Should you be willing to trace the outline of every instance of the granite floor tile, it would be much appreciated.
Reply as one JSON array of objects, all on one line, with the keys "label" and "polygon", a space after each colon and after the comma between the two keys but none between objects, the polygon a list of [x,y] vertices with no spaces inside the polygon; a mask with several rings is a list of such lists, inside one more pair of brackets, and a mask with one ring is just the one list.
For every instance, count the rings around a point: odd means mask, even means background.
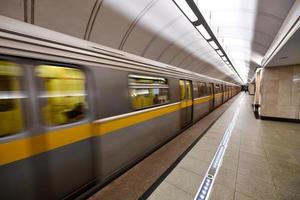
[{"label": "granite floor tile", "polygon": [[220,167],[216,178],[215,181],[215,183],[217,183],[233,189],[235,189],[236,178],[237,172],[233,170],[228,169],[223,167]]},{"label": "granite floor tile", "polygon": [[276,163],[272,164],[270,168],[273,179],[276,186],[277,187],[296,193],[300,193],[300,165],[296,165],[291,163],[286,163],[282,162],[280,163]]},{"label": "granite floor tile", "polygon": [[237,191],[242,193],[248,196],[253,197],[256,199],[267,200],[278,200],[278,197],[276,193],[276,190],[273,184],[269,184],[269,183],[256,178],[250,175],[245,175],[238,173],[237,177],[236,190]]},{"label": "granite floor tile", "polygon": [[253,165],[258,166],[263,168],[267,168],[269,167],[267,158],[262,156],[257,155],[252,153],[244,152],[240,151],[239,156],[239,162],[243,162],[249,164],[249,165]]},{"label": "granite floor tile", "polygon": [[239,192],[235,192],[235,199],[233,200],[255,200],[255,199],[251,197]]},{"label": "granite floor tile", "polygon": [[197,174],[201,177],[203,178],[206,173],[209,166],[210,162],[201,160],[201,159],[196,158],[190,155],[187,155],[178,165],[178,167],[180,167],[186,170],[193,172]]},{"label": "granite floor tile", "polygon": [[300,198],[300,193],[296,194],[298,193],[289,192],[288,190],[276,188],[277,189],[277,193],[279,198],[279,200],[299,200]]},{"label": "granite floor tile", "polygon": [[245,144],[240,145],[240,149],[242,152],[251,153],[256,155],[265,157],[266,155],[265,150],[263,145],[258,144],[254,142],[250,142]]},{"label": "granite floor tile", "polygon": [[224,133],[227,127],[220,127],[214,126],[210,128],[210,131],[219,132],[220,133]]},{"label": "granite floor tile", "polygon": [[269,167],[263,167],[260,165],[250,164],[246,162],[240,161],[238,165],[238,173],[240,173],[249,177],[254,176],[258,179],[261,179],[271,184],[273,184],[273,181],[271,173]]},{"label": "granite floor tile", "polygon": [[223,134],[218,134],[220,133],[216,134],[215,134],[212,132],[208,133],[207,133],[202,137],[204,138],[213,139],[219,142],[220,142],[223,136]]},{"label": "granite floor tile", "polygon": [[222,161],[221,166],[222,167],[223,167],[230,170],[237,171],[238,167],[238,154],[237,156],[229,155],[228,155],[226,151]]},{"label": "granite floor tile", "polygon": [[174,171],[173,170],[165,180],[167,182],[179,188],[193,196],[194,195],[195,195],[200,185],[203,178],[199,175],[193,172],[187,170],[180,167],[177,167]]},{"label": "granite floor tile", "polygon": [[279,162],[286,162],[300,165],[300,148],[297,152],[297,149],[296,151],[286,147],[284,147],[268,144],[270,145],[265,145],[265,147],[268,157],[269,161],[274,163]]},{"label": "granite floor tile", "polygon": [[193,148],[188,154],[188,156],[191,156],[202,161],[202,162],[205,161],[208,163],[210,163],[214,156],[215,152],[216,151],[205,150],[198,148]]},{"label": "granite floor tile", "polygon": [[234,191],[235,193],[234,189],[231,188],[223,185],[221,184],[215,183],[213,187],[212,192],[209,198],[211,200],[234,200]]},{"label": "granite floor tile", "polygon": [[230,157],[235,160],[238,160],[240,148],[239,147],[227,146],[225,153],[224,157],[225,156]]},{"label": "granite floor tile", "polygon": [[222,132],[217,132],[209,130],[205,133],[205,136],[217,137],[221,137],[225,134]]},{"label": "granite floor tile", "polygon": [[173,185],[166,182],[162,182],[158,188],[158,189],[154,191],[148,199],[151,200],[179,200],[177,199],[184,200],[192,200],[193,198],[194,197]]},{"label": "granite floor tile", "polygon": [[197,144],[194,146],[201,146],[203,144],[209,144],[213,146],[218,146],[220,142],[220,140],[218,139],[213,138],[209,137],[205,137],[201,138]]},{"label": "granite floor tile", "polygon": [[233,133],[231,133],[231,136],[229,141],[231,144],[240,145],[241,141],[241,137],[240,136],[236,136],[236,133],[234,136]]},{"label": "granite floor tile", "polygon": [[211,151],[215,151],[214,152],[217,150],[217,146],[219,145],[214,144],[206,143],[208,142],[204,143],[206,142],[200,142],[202,143],[197,143],[193,148],[201,150]]},{"label": "granite floor tile", "polygon": [[229,141],[227,145],[226,151],[231,152],[233,152],[238,153],[240,150],[240,145],[238,144],[233,144],[233,143]]}]

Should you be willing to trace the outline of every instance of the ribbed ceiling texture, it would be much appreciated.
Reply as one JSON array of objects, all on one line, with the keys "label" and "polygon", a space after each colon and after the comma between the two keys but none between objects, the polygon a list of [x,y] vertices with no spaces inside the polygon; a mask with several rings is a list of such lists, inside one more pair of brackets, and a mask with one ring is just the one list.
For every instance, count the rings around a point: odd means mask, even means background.
[{"label": "ribbed ceiling texture", "polygon": [[[0,14],[50,29],[131,53],[213,77],[236,83],[242,81],[228,67],[216,52],[199,33],[188,19],[175,4],[172,0],[37,0],[0,0]],[[252,77],[254,71],[260,64],[261,60],[271,44],[278,30],[295,0],[228,0],[224,1],[216,0],[194,0],[195,3],[236,69],[244,81]]]}]

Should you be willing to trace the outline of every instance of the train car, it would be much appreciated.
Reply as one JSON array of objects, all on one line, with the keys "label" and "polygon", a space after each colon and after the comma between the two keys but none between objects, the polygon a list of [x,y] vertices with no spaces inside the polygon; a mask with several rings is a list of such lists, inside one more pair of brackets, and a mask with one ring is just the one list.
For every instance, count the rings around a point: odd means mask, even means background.
[{"label": "train car", "polygon": [[238,91],[239,86],[198,74],[99,45],[1,16],[0,21],[0,83],[0,199],[52,199],[71,198],[92,187],[106,184],[134,164],[213,110],[224,102],[223,85],[229,85],[232,98]]}]

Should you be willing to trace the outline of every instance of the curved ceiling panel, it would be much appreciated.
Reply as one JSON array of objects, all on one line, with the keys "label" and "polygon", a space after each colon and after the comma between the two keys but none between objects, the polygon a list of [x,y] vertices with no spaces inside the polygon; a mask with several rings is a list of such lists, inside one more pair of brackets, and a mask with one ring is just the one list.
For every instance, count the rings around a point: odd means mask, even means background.
[{"label": "curved ceiling panel", "polygon": [[[192,24],[177,7],[172,0],[82,0],[41,0],[37,1],[31,0],[0,0],[0,14],[77,37],[158,61],[224,80],[234,82],[239,81],[234,73],[229,69],[216,52],[199,33]],[[268,49],[287,14],[295,0],[250,0],[246,1],[234,0],[221,1],[217,0],[194,0],[198,7],[223,48],[236,68],[244,78],[251,77],[256,67],[260,66],[262,58]]]},{"label": "curved ceiling panel", "polygon": [[287,15],[295,0],[288,0],[284,1],[280,0],[250,0],[246,1],[234,0],[221,1],[215,0],[197,0],[195,2],[214,33],[233,63],[236,68],[243,79],[248,80],[253,76],[253,69],[261,65],[261,62],[264,55],[273,41],[283,21]]},{"label": "curved ceiling panel", "polygon": [[24,0],[0,0],[0,14],[6,16],[14,18],[22,21],[26,21],[25,14],[25,6]]},{"label": "curved ceiling panel", "polygon": [[[141,1],[137,0],[133,0],[129,2],[128,1],[112,0],[100,0],[101,2],[99,3],[90,36],[88,39],[93,42],[108,46],[113,48],[120,49],[121,44],[123,44],[125,39],[130,33],[133,24],[135,23],[139,16],[151,1],[152,0],[145,0]],[[124,12],[126,8],[127,12]]]},{"label": "curved ceiling panel", "polygon": [[32,22],[36,25],[49,28],[49,29],[68,34],[80,38],[84,38],[86,27],[89,20],[90,14],[93,9],[96,0],[84,1],[86,0],[50,0],[52,1],[46,0],[39,0],[35,1],[34,8],[33,13],[34,11],[34,17]]}]

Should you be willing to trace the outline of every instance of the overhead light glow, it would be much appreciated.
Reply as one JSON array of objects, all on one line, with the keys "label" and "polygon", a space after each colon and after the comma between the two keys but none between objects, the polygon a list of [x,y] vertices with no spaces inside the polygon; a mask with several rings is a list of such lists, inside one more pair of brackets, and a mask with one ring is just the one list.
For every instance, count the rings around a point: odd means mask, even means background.
[{"label": "overhead light glow", "polygon": [[[217,53],[221,56],[223,56],[223,54],[221,50],[217,50]],[[222,59],[224,60],[223,57]],[[226,60],[227,60],[227,59],[226,58]]]},{"label": "overhead light glow", "polygon": [[226,57],[225,56],[221,56],[221,57],[223,61],[227,61]]},{"label": "overhead light glow", "polygon": [[210,35],[202,24],[196,27],[204,38],[207,40],[211,39],[211,36]]},{"label": "overhead light glow", "polygon": [[209,44],[215,49],[219,49],[219,47],[217,45],[214,41],[209,41]]},{"label": "overhead light glow", "polygon": [[197,16],[195,14],[188,4],[187,4],[186,0],[174,0],[175,2],[178,6],[184,13],[189,19],[190,21],[194,22],[198,20]]},{"label": "overhead light glow", "polygon": [[[226,54],[230,56],[230,60],[235,63],[236,69],[241,78],[245,80],[244,77],[248,78],[248,73],[253,74],[253,70],[247,71],[247,66],[236,62],[241,61],[248,61],[253,62],[256,64],[261,65],[263,56],[256,52],[251,48],[254,40],[256,39],[255,28],[258,12],[257,8],[260,4],[259,0],[242,1],[232,0],[221,1],[219,0],[207,0],[195,1],[194,1],[204,18],[208,22],[210,27],[218,27],[210,29],[217,37],[222,39],[221,47],[226,47]],[[249,69],[254,69],[251,65]],[[248,27],[246,29],[242,27]]]}]

